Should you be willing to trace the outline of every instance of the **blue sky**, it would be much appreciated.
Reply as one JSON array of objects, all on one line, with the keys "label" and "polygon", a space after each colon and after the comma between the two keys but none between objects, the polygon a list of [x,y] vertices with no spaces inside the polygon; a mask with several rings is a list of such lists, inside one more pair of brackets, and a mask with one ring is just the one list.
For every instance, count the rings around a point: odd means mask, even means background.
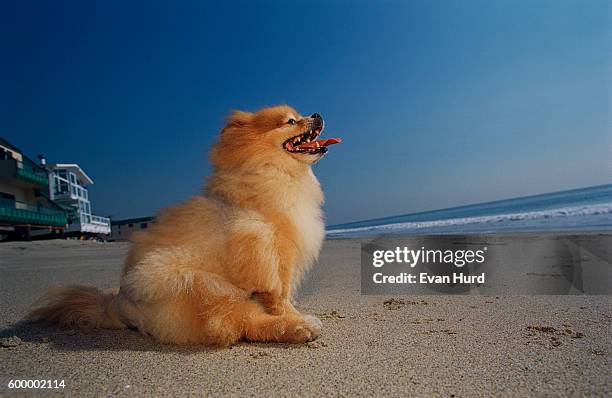
[{"label": "blue sky", "polygon": [[335,1],[193,2],[4,2],[0,9],[0,134],[32,157],[44,152],[50,162],[77,162],[96,180],[91,190],[93,212],[118,218],[150,215],[160,208],[198,193],[210,168],[206,156],[225,115],[234,108],[249,110],[286,102],[305,114],[319,112],[327,120],[327,134],[344,138],[315,169],[327,194],[326,211],[330,224],[600,184],[612,182],[612,3],[605,1],[432,1],[380,2]]}]

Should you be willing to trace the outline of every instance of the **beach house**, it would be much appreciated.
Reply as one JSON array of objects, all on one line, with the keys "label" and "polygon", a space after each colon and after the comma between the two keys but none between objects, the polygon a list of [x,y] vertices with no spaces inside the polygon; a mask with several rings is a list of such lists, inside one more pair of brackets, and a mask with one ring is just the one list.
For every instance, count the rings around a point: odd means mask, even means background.
[{"label": "beach house", "polygon": [[49,182],[51,195],[51,199],[64,208],[68,213],[68,226],[65,233],[74,235],[93,234],[109,235],[111,231],[110,219],[92,214],[91,204],[88,191],[87,186],[93,184],[93,181],[78,164],[67,164],[59,163],[46,166],[49,173]]},{"label": "beach house", "polygon": [[155,223],[155,217],[149,216],[150,217],[133,218],[129,219],[117,220],[113,220],[111,224],[111,240],[128,240],[133,232],[138,231],[144,230],[148,228]]},{"label": "beach house", "polygon": [[64,231],[67,225],[67,216],[65,211],[50,198],[48,173],[46,169],[38,165],[27,157],[16,147],[4,139],[0,138],[0,239],[8,237],[19,239],[30,239],[32,233],[58,233]]}]

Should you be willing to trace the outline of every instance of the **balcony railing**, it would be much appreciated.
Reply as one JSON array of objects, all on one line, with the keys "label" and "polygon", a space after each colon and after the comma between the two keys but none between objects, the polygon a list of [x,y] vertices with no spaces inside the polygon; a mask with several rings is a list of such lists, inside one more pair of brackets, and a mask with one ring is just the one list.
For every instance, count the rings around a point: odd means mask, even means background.
[{"label": "balcony railing", "polygon": [[92,215],[91,214],[81,213],[80,216],[80,223],[72,225],[70,225],[68,231],[72,230],[76,231],[93,233],[100,234],[110,234],[111,230],[111,226],[109,218]]},{"label": "balcony railing", "polygon": [[8,178],[20,180],[37,186],[48,186],[49,183],[47,171],[25,158],[23,161],[19,161],[13,158],[5,158],[0,159],[0,178]]},{"label": "balcony railing", "polygon": [[24,159],[24,161],[17,161],[16,173],[16,177],[23,180],[40,184],[45,185],[49,184],[47,172],[43,169],[36,165]]},{"label": "balcony railing", "polygon": [[92,223],[106,226],[110,226],[110,218],[103,217],[97,216],[92,215]]},{"label": "balcony railing", "polygon": [[106,226],[110,226],[110,218],[102,217],[84,213],[81,213],[81,223],[84,224],[94,224]]},{"label": "balcony railing", "polygon": [[38,204],[34,204],[0,198],[0,220],[5,222],[25,224],[30,224],[46,226],[47,225],[65,227],[67,223],[66,213],[62,210],[55,208],[48,207]]}]

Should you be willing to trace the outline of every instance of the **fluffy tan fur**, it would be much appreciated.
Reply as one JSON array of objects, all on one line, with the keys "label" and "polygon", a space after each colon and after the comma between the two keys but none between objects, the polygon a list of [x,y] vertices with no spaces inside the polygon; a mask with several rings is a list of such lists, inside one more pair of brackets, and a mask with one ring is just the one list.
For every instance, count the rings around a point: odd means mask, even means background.
[{"label": "fluffy tan fur", "polygon": [[[230,117],[210,155],[214,170],[203,195],[162,211],[154,225],[147,230],[133,235],[133,245],[126,259],[119,292],[101,291],[90,286],[53,287],[29,316],[29,320],[73,327],[111,328],[135,327],[165,343],[228,346],[242,339],[253,341],[302,343],[319,337],[322,323],[314,316],[299,314],[290,301],[303,274],[317,259],[324,236],[324,226],[321,210],[323,194],[310,166],[322,155],[287,152],[283,147],[284,141],[310,128],[315,120],[300,115],[289,106],[276,106],[253,113],[236,111]],[[286,122],[295,118],[296,124]]]}]

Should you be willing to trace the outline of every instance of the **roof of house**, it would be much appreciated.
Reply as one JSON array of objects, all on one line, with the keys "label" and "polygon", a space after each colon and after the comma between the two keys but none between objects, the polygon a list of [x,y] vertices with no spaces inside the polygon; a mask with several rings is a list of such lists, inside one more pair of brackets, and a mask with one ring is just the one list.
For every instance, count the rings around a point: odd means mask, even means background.
[{"label": "roof of house", "polygon": [[20,154],[22,158],[22,161],[32,167],[46,172],[45,168],[40,165],[36,162],[31,159],[18,148],[6,140],[4,138],[0,137],[0,145],[9,149],[12,151]]},{"label": "roof of house", "polygon": [[1,137],[0,138],[0,144],[10,149],[23,155],[22,151],[18,148],[16,147],[12,144]]},{"label": "roof of house", "polygon": [[132,224],[144,222],[150,222],[155,220],[155,216],[149,216],[151,217],[131,218],[132,219],[115,220],[111,221],[111,225],[119,225]]},{"label": "roof of house", "polygon": [[93,181],[78,164],[67,164],[58,163],[54,164],[50,164],[49,167],[52,169],[69,169],[77,175],[77,178],[83,181],[84,185],[90,185],[94,183]]}]

